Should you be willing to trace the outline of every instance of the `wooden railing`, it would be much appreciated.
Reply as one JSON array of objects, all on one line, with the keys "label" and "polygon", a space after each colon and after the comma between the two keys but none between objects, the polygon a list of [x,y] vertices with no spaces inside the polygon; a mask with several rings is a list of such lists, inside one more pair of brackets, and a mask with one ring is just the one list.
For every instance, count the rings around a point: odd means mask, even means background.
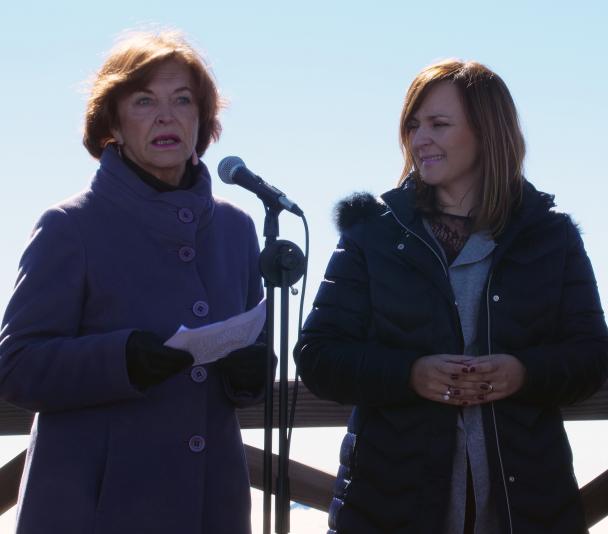
[{"label": "wooden railing", "polygon": [[[327,511],[331,498],[334,476],[294,461],[290,461],[289,468],[291,499],[322,511]],[[300,383],[294,422],[294,427],[328,427],[345,426],[352,407],[320,400],[311,393]],[[608,516],[608,471],[605,472],[580,489],[588,526],[592,526]],[[16,504],[19,483],[25,459],[25,450],[0,469],[0,515]],[[608,383],[598,393],[588,400],[562,410],[565,420],[573,421],[608,420]],[[30,430],[33,414],[0,401],[0,435],[28,434]],[[258,489],[262,489],[262,469],[263,451],[251,446],[245,446],[252,486]],[[263,428],[263,404],[237,411],[242,429]],[[274,427],[278,426],[278,420],[277,393],[275,397],[275,416]],[[290,383],[290,398],[293,385]],[[278,459],[274,456],[275,464]]]}]

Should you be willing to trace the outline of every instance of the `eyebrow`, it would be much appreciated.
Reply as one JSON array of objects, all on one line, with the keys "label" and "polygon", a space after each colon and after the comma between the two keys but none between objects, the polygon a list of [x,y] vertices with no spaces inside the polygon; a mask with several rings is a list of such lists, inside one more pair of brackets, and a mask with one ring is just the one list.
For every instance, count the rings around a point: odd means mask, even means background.
[{"label": "eyebrow", "polygon": [[[186,91],[193,92],[191,88],[186,86],[184,86],[176,89],[172,92],[174,93]],[[141,89],[137,89],[133,92],[152,94],[154,92],[147,88],[139,88]]]},{"label": "eyebrow", "polygon": [[[452,117],[451,115],[440,113],[436,114],[428,115],[422,118],[427,119],[433,120],[439,118],[451,119]],[[414,120],[419,120],[419,118],[415,116],[412,116],[411,119]]]}]

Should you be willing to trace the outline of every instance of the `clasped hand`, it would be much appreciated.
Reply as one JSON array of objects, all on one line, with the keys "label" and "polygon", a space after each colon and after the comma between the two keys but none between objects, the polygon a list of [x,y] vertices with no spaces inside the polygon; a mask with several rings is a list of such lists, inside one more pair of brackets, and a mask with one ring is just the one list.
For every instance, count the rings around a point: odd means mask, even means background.
[{"label": "clasped hand", "polygon": [[476,405],[499,400],[515,393],[523,386],[526,372],[522,363],[514,356],[507,354],[492,354],[480,357],[446,354],[438,354],[421,357],[412,366],[410,377],[410,385],[418,395],[427,399],[451,405],[465,406]]}]

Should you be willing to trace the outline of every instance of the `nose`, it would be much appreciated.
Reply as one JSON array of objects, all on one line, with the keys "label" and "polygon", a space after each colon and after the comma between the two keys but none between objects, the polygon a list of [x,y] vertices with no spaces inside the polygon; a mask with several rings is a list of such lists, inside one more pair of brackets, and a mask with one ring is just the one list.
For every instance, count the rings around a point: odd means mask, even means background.
[{"label": "nose", "polygon": [[422,125],[412,131],[410,139],[411,146],[414,150],[422,148],[431,144],[432,140],[429,134],[430,133],[428,129]]},{"label": "nose", "polygon": [[156,119],[157,124],[167,124],[173,120],[173,116],[172,112],[171,107],[168,103],[161,103],[158,108]]}]

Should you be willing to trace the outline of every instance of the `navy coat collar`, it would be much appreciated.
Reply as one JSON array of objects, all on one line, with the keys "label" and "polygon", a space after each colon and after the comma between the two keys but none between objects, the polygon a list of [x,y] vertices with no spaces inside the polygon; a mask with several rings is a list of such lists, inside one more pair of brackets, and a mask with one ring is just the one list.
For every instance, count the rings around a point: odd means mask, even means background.
[{"label": "navy coat collar", "polygon": [[[494,262],[500,259],[512,241],[525,229],[541,221],[555,205],[553,196],[539,191],[528,181],[524,179],[521,202],[514,212],[504,232],[496,238],[497,246]],[[426,233],[420,213],[416,208],[415,185],[407,181],[403,186],[388,191],[380,196],[398,221],[421,237],[426,237]],[[436,250],[436,245],[429,239],[424,240]]]},{"label": "navy coat collar", "polygon": [[444,271],[447,267],[443,259],[444,255],[435,240],[430,237],[425,227],[421,213],[416,208],[415,186],[411,182],[407,182],[402,186],[391,190],[381,195],[381,197],[398,223],[407,230],[426,243],[427,246],[431,248],[444,266]]},{"label": "navy coat collar", "polygon": [[502,234],[496,238],[497,245],[492,264],[496,264],[503,256],[517,236],[531,227],[541,222],[544,218],[548,216],[549,212],[555,205],[554,200],[554,196],[537,190],[531,183],[525,180],[523,186],[521,203],[514,211],[510,221]]}]

